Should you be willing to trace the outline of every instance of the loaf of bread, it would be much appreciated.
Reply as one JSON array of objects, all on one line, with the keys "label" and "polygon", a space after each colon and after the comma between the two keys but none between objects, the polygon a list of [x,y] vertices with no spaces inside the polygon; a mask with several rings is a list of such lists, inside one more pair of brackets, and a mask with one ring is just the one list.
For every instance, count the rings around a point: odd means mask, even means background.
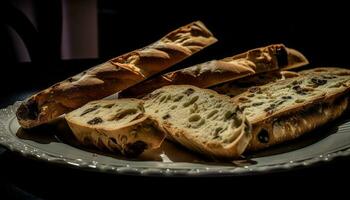
[{"label": "loaf of bread", "polygon": [[288,71],[281,71],[277,70],[275,71],[262,73],[246,77],[221,84],[211,87],[209,88],[211,89],[219,93],[219,94],[223,94],[232,97],[236,96],[248,90],[250,87],[255,86],[259,86],[267,84],[279,80],[283,80],[285,79],[299,76],[300,75],[296,72]]},{"label": "loaf of bread", "polygon": [[79,142],[84,145],[92,145],[104,150],[109,150],[115,152],[119,152],[129,157],[133,157],[137,156],[145,150],[158,148],[161,144],[165,137],[165,134],[157,129],[152,119],[144,112],[143,101],[135,99],[118,99],[116,100],[99,100],[90,102],[80,108],[68,113],[65,117],[66,120],[73,133]]},{"label": "loaf of bread", "polygon": [[182,27],[168,34],[164,37],[156,42],[148,46],[117,57],[81,73],[56,84],[30,97],[24,101],[17,111],[17,118],[21,126],[25,128],[30,128],[50,121],[65,113],[73,110],[85,104],[90,101],[100,99],[125,89],[177,63],[217,41],[212,34],[201,22],[197,21]]},{"label": "loaf of bread", "polygon": [[281,80],[262,86],[251,87],[248,91],[241,94],[233,98],[234,102],[239,105],[252,125],[252,133],[253,137],[247,149],[249,151],[261,149],[296,138],[340,116],[348,108],[348,95],[350,88],[350,70],[337,68],[317,68],[300,73],[301,75],[297,77]]},{"label": "loaf of bread", "polygon": [[181,144],[189,149],[203,154],[210,157],[217,158],[234,158],[240,156],[250,142],[251,136],[251,127],[238,106],[232,103],[231,99],[227,96],[218,94],[211,90],[198,88],[198,87],[186,85],[176,85],[172,86],[166,86],[156,90],[144,97],[145,102],[144,106],[147,114],[157,121],[160,129],[167,133],[168,138]]},{"label": "loaf of bread", "polygon": [[259,73],[282,69],[289,69],[299,67],[308,64],[308,60],[298,51],[286,47],[282,44],[275,44],[268,46],[254,49],[241,54],[219,60],[214,60],[179,70],[155,77],[140,83],[121,92],[119,96],[126,97],[141,97],[163,86],[170,85],[190,84],[198,87],[205,88],[222,83]]}]

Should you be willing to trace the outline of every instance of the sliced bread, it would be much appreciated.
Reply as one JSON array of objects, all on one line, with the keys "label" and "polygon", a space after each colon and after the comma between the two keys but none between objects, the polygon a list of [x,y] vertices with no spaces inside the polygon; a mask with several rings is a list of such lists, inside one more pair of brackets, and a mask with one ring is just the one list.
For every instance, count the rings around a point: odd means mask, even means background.
[{"label": "sliced bread", "polygon": [[84,145],[92,145],[102,149],[106,149],[120,152],[125,155],[132,157],[137,156],[145,150],[158,148],[165,137],[164,133],[155,128],[154,121],[144,112],[143,101],[135,99],[118,99],[116,100],[102,100],[90,102],[80,108],[68,113],[65,117],[68,124],[78,141]]},{"label": "sliced bread", "polygon": [[251,127],[238,106],[234,105],[229,97],[224,95],[220,95],[212,90],[205,89],[201,89],[197,87],[188,85],[173,85],[171,86],[166,86],[156,90],[148,95],[144,97],[145,102],[144,106],[147,114],[157,121],[159,128],[165,132],[170,139],[179,143],[190,149],[211,157],[220,158],[232,158],[240,156],[249,143],[251,138]]},{"label": "sliced bread", "polygon": [[255,150],[260,149],[289,140],[293,139],[322,125],[340,116],[348,108],[348,93],[350,89],[350,70],[337,68],[318,68],[302,72],[300,76],[284,80],[280,80],[266,85],[260,86],[252,87],[247,91],[233,98],[234,102],[239,105],[252,125],[252,130],[253,138],[247,150]]}]

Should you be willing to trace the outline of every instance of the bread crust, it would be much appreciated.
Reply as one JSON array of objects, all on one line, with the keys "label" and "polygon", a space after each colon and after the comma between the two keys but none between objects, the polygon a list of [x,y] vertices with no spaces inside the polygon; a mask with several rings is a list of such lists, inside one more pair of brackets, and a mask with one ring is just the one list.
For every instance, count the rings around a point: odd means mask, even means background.
[{"label": "bread crust", "polygon": [[172,72],[157,76],[145,82],[142,82],[121,92],[120,95],[123,97],[141,97],[156,89],[166,85],[173,85],[190,84],[198,87],[205,88],[222,83],[259,73],[283,69],[287,69],[299,67],[308,64],[308,60],[298,51],[286,47],[282,44],[275,44],[268,46],[250,50],[244,53],[218,60],[214,60]]},{"label": "bread crust", "polygon": [[195,53],[217,41],[210,31],[206,28],[202,22],[196,21],[171,32],[161,39],[154,43],[148,46],[117,57],[56,84],[30,97],[22,103],[17,112],[17,118],[20,124],[24,128],[30,128],[50,121],[61,115],[79,107],[90,101],[100,99],[127,88],[181,61]]}]

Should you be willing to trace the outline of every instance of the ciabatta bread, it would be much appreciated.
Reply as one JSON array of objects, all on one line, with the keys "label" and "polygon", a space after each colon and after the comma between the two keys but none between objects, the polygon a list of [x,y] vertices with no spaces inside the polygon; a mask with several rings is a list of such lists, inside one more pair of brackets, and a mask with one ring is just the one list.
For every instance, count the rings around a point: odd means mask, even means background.
[{"label": "ciabatta bread", "polygon": [[128,97],[141,97],[163,86],[170,85],[176,85],[187,84],[194,85],[198,87],[205,88],[229,81],[238,79],[255,74],[282,69],[288,69],[302,66],[308,64],[308,60],[299,52],[293,49],[288,48],[281,44],[276,44],[251,50],[241,54],[219,60],[214,60],[179,70],[155,77],[140,83],[121,92],[119,96]]},{"label": "ciabatta bread", "polygon": [[350,70],[337,68],[316,68],[305,72],[301,72],[301,76],[278,81],[262,86],[251,87],[248,91],[241,94],[233,98],[234,102],[239,105],[253,127],[252,131],[253,137],[250,144],[247,149],[248,151],[261,149],[296,138],[340,116],[348,108],[348,93],[350,89]]},{"label": "ciabatta bread", "polygon": [[201,22],[197,21],[182,27],[168,34],[164,37],[156,42],[148,46],[117,57],[81,73],[56,84],[30,97],[24,101],[17,111],[17,118],[21,126],[25,128],[30,128],[50,121],[65,113],[73,110],[85,104],[90,101],[100,99],[125,89],[177,63],[217,41],[212,34]]},{"label": "ciabatta bread", "polygon": [[239,107],[232,103],[230,98],[226,96],[218,94],[211,90],[198,88],[198,87],[186,85],[176,85],[172,86],[166,86],[156,90],[150,94],[144,97],[145,101],[145,109],[147,114],[157,121],[159,128],[165,132],[170,139],[179,143],[192,150],[214,158],[234,158],[239,156],[243,152],[250,141],[251,137],[251,133],[250,125],[241,111]]},{"label": "ciabatta bread", "polygon": [[81,144],[86,145],[92,145],[104,150],[116,151],[131,157],[137,156],[145,150],[154,149],[159,147],[165,137],[165,134],[157,129],[152,119],[144,112],[143,101],[135,99],[118,99],[116,100],[103,100],[93,101],[67,114],[65,118],[74,135]]}]

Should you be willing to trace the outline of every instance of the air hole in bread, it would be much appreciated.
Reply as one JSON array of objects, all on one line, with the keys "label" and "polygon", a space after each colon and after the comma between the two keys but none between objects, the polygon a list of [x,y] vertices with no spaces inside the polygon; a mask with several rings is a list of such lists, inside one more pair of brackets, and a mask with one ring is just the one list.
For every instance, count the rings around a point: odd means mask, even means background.
[{"label": "air hole in bread", "polygon": [[137,113],[139,111],[136,109],[125,109],[127,110],[123,110],[123,111],[116,114],[107,121],[110,121],[115,120],[119,120],[127,116],[128,115],[132,115]]},{"label": "air hole in bread", "polygon": [[108,104],[104,106],[102,107],[104,108],[110,108],[114,106],[114,104]]},{"label": "air hole in bread", "polygon": [[267,144],[269,141],[269,135],[267,130],[263,129],[260,129],[262,130],[258,133],[257,138],[260,143]]},{"label": "air hole in bread", "polygon": [[219,112],[218,110],[214,110],[212,111],[207,115],[207,119],[209,119],[214,115]]},{"label": "air hole in bread", "polygon": [[201,116],[199,115],[193,115],[187,120],[190,122],[195,122],[201,119]]},{"label": "air hole in bread", "polygon": [[98,109],[99,108],[101,107],[99,105],[95,105],[94,107],[89,108],[82,112],[80,116],[83,116]]},{"label": "air hole in bread", "polygon": [[193,97],[188,101],[183,104],[183,107],[187,107],[192,104],[196,102],[198,100],[199,96],[195,96]]},{"label": "air hole in bread", "polygon": [[180,101],[184,96],[182,95],[178,95],[177,97],[176,95],[173,101],[176,102]]}]

